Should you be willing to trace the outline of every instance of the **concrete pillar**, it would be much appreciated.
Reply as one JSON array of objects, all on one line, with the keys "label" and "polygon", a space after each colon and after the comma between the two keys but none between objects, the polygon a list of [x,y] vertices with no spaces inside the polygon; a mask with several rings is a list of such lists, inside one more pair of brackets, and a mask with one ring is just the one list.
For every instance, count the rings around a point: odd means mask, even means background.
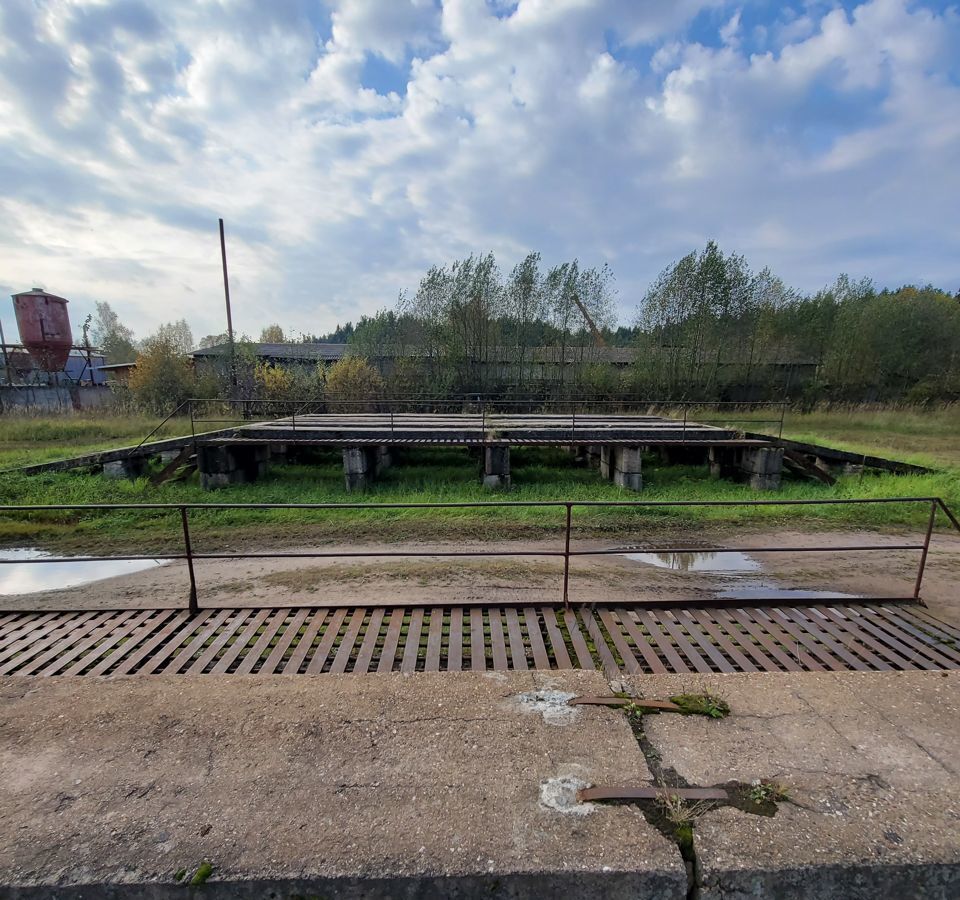
[{"label": "concrete pillar", "polygon": [[387,445],[378,445],[374,451],[374,466],[375,474],[378,475],[383,471],[391,467],[393,463],[392,459],[391,448]]},{"label": "concrete pillar", "polygon": [[600,455],[599,466],[601,478],[607,480],[611,480],[613,476],[614,466],[614,448],[610,445],[600,445]]},{"label": "concrete pillar", "polygon": [[490,489],[510,489],[511,485],[510,464],[510,446],[501,447],[486,447],[484,455],[484,468],[483,487]]},{"label": "concrete pillar", "polygon": [[165,466],[174,461],[178,457],[180,456],[181,448],[176,448],[174,449],[161,451],[159,454],[159,458],[162,465]]},{"label": "concrete pillar", "polygon": [[377,472],[377,448],[363,447],[343,448],[343,461],[346,490],[351,491],[365,489],[371,485]]},{"label": "concrete pillar", "polygon": [[711,478],[733,477],[736,473],[735,456],[733,448],[721,446],[710,446],[708,456]]},{"label": "concrete pillar", "polygon": [[269,447],[265,445],[245,445],[223,446],[201,445],[198,449],[198,468],[202,488],[208,491],[233,484],[254,482],[267,471],[269,456]]},{"label": "concrete pillar", "polygon": [[642,446],[619,446],[614,448],[613,458],[614,462],[613,480],[616,485],[634,491],[642,491]]},{"label": "concrete pillar", "polygon": [[740,472],[745,476],[754,490],[778,490],[780,486],[784,452],[783,448],[768,447],[744,448],[739,451],[737,461]]},{"label": "concrete pillar", "polygon": [[115,479],[126,478],[135,479],[144,475],[146,470],[146,461],[144,457],[138,456],[104,463],[103,468],[103,475],[108,478]]}]

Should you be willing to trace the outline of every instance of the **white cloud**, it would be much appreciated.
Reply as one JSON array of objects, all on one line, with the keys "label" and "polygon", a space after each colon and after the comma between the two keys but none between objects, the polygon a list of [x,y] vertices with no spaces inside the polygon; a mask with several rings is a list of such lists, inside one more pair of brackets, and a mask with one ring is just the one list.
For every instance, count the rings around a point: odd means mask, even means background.
[{"label": "white cloud", "polygon": [[[0,282],[16,291],[37,279],[74,300],[74,318],[95,299],[110,299],[140,332],[185,315],[198,335],[222,330],[216,217],[226,218],[237,327],[253,334],[270,319],[314,333],[389,303],[429,265],[474,251],[495,250],[506,267],[529,249],[539,249],[550,262],[577,255],[588,264],[613,263],[624,304],[631,307],[659,268],[711,237],[804,288],[814,288],[844,269],[886,280],[960,281],[960,270],[946,239],[960,231],[954,198],[960,189],[960,92],[953,49],[960,34],[958,16],[895,0],[871,0],[853,11],[827,10],[765,23],[770,51],[752,49],[735,4],[622,0],[519,0],[518,4],[463,0],[350,0],[320,12],[308,0],[136,3],[7,0],[0,35]],[[700,46],[685,27],[701,9],[715,9],[716,46]],[[384,60],[398,80],[396,91],[364,84],[369,59]]]}]

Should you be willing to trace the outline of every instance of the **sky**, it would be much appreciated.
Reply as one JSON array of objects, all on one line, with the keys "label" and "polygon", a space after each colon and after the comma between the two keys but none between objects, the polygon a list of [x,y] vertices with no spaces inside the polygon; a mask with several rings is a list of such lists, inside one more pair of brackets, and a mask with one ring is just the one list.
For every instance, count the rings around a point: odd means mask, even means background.
[{"label": "sky", "polygon": [[[319,333],[394,303],[400,290],[414,291],[426,268],[493,250],[505,272],[532,249],[549,265],[577,257],[585,267],[609,263],[615,275],[621,323],[630,324],[644,292],[661,269],[712,239],[803,291],[815,291],[843,272],[891,287],[913,282],[960,290],[960,10],[955,3],[874,0],[858,3],[757,0],[270,0],[3,0],[0,4],[0,295],[40,286],[68,298],[75,331],[96,300],[107,300],[141,338],[166,321],[186,317],[196,337],[225,330],[217,219],[225,218],[235,329],[254,337],[271,321],[291,332]],[[0,314],[9,340],[16,336],[11,301],[0,297]]]}]

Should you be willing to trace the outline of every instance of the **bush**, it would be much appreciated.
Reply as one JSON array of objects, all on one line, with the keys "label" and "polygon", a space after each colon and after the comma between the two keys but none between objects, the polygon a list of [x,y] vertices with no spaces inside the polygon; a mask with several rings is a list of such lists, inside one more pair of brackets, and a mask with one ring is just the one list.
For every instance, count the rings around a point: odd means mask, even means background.
[{"label": "bush", "polygon": [[181,355],[169,339],[159,338],[150,342],[138,356],[136,367],[131,374],[129,384],[131,394],[138,405],[146,411],[160,415],[168,414],[184,401],[190,397],[194,389],[193,372],[187,359]]},{"label": "bush", "polygon": [[376,407],[376,401],[382,398],[384,391],[384,381],[377,371],[364,357],[350,356],[337,361],[328,371],[326,381],[327,408],[335,412],[373,411]]}]

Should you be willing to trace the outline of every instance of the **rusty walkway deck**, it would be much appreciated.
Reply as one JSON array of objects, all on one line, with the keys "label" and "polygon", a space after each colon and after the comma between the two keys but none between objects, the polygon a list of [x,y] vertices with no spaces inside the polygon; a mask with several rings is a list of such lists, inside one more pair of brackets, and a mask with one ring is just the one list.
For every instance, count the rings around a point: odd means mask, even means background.
[{"label": "rusty walkway deck", "polygon": [[605,606],[566,609],[556,606],[488,607],[387,607],[211,609],[192,617],[183,610],[152,610],[0,614],[0,675],[271,674],[556,669],[599,669],[608,674],[940,669],[960,669],[960,630],[934,619],[920,604],[860,604],[837,606],[648,609]]}]

